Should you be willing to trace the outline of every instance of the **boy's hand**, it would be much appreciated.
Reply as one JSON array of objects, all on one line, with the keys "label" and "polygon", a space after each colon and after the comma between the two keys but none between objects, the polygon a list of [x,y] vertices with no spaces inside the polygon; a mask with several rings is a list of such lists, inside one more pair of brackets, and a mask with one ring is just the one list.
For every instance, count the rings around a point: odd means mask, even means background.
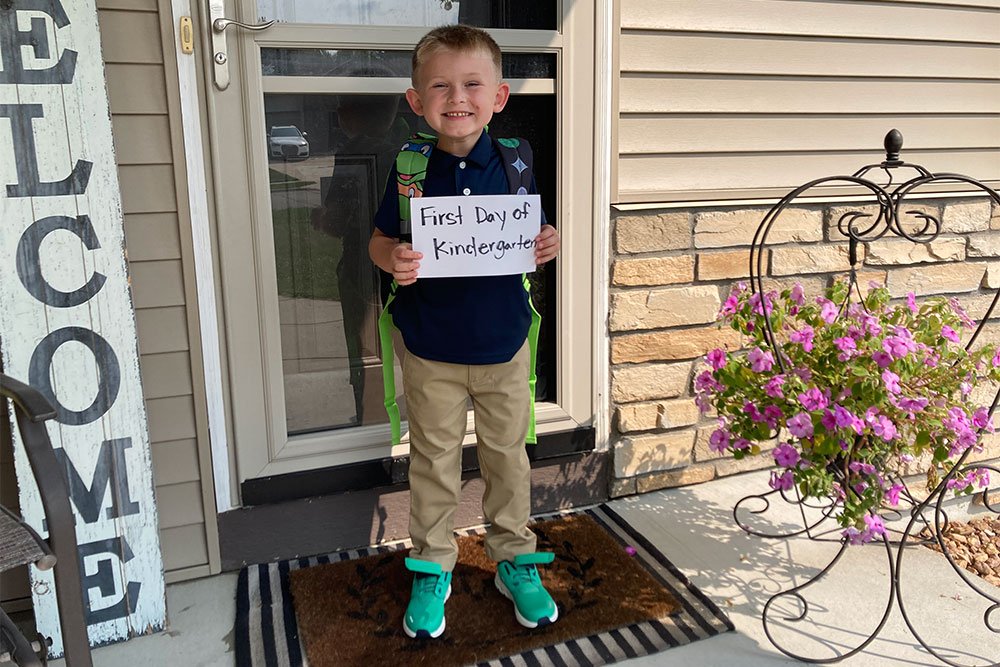
[{"label": "boy's hand", "polygon": [[550,225],[547,224],[542,226],[539,233],[535,238],[535,257],[536,265],[541,265],[556,257],[560,246],[560,236],[556,229]]},{"label": "boy's hand", "polygon": [[392,275],[398,285],[402,286],[411,284],[416,281],[418,276],[419,260],[422,259],[422,253],[412,250],[412,246],[408,243],[400,243],[394,247],[391,253],[391,257]]}]

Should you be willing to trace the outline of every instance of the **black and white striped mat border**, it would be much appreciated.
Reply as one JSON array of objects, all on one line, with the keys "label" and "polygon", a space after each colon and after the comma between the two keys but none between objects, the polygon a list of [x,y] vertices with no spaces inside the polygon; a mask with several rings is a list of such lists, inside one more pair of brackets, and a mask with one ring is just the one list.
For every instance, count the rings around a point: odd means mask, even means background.
[{"label": "black and white striped mat border", "polygon": [[[681,610],[666,618],[645,622],[487,662],[480,664],[491,667],[529,666],[584,667],[603,665],[655,653],[732,630],[732,622],[644,537],[609,507],[603,505],[575,511],[588,514],[624,545],[631,545],[652,575],[674,595],[681,605]],[[240,572],[237,584],[235,632],[236,667],[308,667],[294,615],[289,586],[289,571],[312,566],[409,548],[408,539],[371,547],[348,550],[320,556],[249,566]],[[457,532],[468,535],[484,532],[483,526]],[[568,514],[561,512],[534,517],[535,521]]]}]

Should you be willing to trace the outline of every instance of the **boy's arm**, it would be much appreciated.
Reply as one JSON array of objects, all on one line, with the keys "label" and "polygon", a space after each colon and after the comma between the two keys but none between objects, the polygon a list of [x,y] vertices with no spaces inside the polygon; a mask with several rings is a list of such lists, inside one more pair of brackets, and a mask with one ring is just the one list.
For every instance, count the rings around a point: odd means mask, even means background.
[{"label": "boy's arm", "polygon": [[395,238],[388,236],[377,228],[373,232],[369,244],[369,254],[373,262],[382,270],[391,274],[398,285],[403,286],[414,283],[418,277],[419,261],[422,257],[422,253],[413,251],[409,243],[401,243]]}]

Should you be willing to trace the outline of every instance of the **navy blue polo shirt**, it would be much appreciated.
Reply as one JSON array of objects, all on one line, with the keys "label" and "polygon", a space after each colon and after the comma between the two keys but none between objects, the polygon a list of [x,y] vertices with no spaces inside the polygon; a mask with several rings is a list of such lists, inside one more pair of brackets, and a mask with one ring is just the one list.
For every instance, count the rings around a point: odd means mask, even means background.
[{"label": "navy blue polo shirt", "polygon": [[[390,308],[395,325],[400,330],[408,351],[428,360],[465,364],[491,364],[509,361],[526,340],[531,314],[521,274],[502,276],[480,276],[456,278],[418,278],[414,284],[400,287]],[[488,134],[484,131],[469,155],[461,158],[436,148],[431,153],[423,189],[425,196],[454,196],[510,193],[503,164]],[[390,173],[383,200],[375,217],[375,226],[388,237],[400,238],[400,228],[396,171],[394,166]]]}]

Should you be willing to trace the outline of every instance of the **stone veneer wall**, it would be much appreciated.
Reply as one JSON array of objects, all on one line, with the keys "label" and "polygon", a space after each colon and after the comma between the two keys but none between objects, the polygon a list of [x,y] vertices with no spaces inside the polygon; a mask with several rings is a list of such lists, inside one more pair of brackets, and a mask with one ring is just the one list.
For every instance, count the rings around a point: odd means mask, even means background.
[{"label": "stone veneer wall", "polygon": [[[714,322],[717,314],[733,283],[748,276],[749,247],[756,229],[769,207],[622,212],[614,217],[614,246],[609,327],[610,331],[613,470],[610,493],[613,497],[702,482],[731,474],[772,466],[770,453],[738,461],[715,454],[707,446],[715,419],[700,416],[693,400],[693,377],[703,369],[703,356],[714,347],[740,348],[739,334]],[[918,245],[900,238],[884,238],[859,247],[865,265],[858,275],[863,288],[872,280],[886,285],[896,298],[912,291],[918,295],[957,294],[975,319],[984,313],[1000,280],[1000,210],[988,198],[919,201],[905,209],[925,211],[942,221],[942,233],[933,243]],[[848,210],[874,211],[872,206],[830,204],[788,208],[771,229],[765,261],[770,282],[785,285],[801,282],[808,297],[818,295],[835,278],[848,270],[847,243],[835,228],[838,220]],[[980,340],[1000,341],[1000,312],[995,314]],[[1000,437],[992,437],[982,458],[1000,456]],[[980,403],[992,400],[987,386],[978,389]]]}]

